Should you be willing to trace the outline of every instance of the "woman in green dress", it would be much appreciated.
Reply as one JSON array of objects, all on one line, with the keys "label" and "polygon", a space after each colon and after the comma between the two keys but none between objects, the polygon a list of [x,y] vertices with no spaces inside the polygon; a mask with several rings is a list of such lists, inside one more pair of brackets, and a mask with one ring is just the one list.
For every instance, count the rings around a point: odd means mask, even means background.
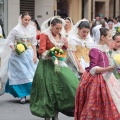
[{"label": "woman in green dress", "polygon": [[64,20],[58,17],[55,17],[50,20],[51,24],[49,28],[41,34],[41,36],[39,52],[41,56],[34,78],[32,86],[30,101],[30,109],[33,115],[34,115],[45,118],[45,120],[50,120],[50,118],[53,118],[54,120],[58,120],[58,112],[63,112],[61,113],[67,114],[72,111],[74,111],[74,106],[76,90],[78,86],[79,82],[78,78],[76,77],[74,73],[70,70],[65,62],[61,60],[58,60],[57,63],[60,69],[59,73],[55,71],[55,66],[56,62],[53,62],[51,58],[51,57],[48,56],[48,52],[51,48],[56,47],[61,48],[59,49],[67,50],[68,44],[67,40],[63,34],[62,35],[62,31],[64,27]]}]

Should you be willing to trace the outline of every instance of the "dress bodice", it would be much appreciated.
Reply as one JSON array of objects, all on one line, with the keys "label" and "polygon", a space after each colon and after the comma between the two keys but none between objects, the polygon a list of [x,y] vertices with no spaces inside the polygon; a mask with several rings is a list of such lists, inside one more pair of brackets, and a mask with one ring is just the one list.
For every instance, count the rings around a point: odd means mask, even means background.
[{"label": "dress bodice", "polygon": [[90,66],[85,70],[90,70],[92,68],[96,66],[103,67],[108,67],[109,66],[109,62],[106,52],[103,52],[96,48],[92,48],[90,51],[89,55],[90,59]]},{"label": "dress bodice", "polygon": [[32,40],[32,38],[27,36],[27,35],[24,34],[23,36],[15,36],[15,43],[16,45],[17,41],[23,42],[27,47],[31,46]]},{"label": "dress bodice", "polygon": [[86,63],[87,61],[87,64],[90,60],[89,59],[89,53],[90,49],[86,47],[82,47],[78,45],[77,44],[75,54],[79,61],[81,60],[81,57],[83,57]]},{"label": "dress bodice", "polygon": [[[51,41],[48,36],[49,35],[43,34],[41,34],[40,39],[41,37],[40,42],[39,53],[41,54],[47,50],[49,50],[53,47],[55,46],[56,47],[63,48],[65,46],[61,44],[60,43],[60,47],[59,45],[57,46],[52,42]],[[61,41],[61,39],[59,43],[57,41],[58,45]]]},{"label": "dress bodice", "polygon": [[7,38],[9,41],[11,45],[15,45],[17,42],[18,41],[24,42],[26,45],[27,46],[31,45],[29,44],[36,45],[37,44],[36,35],[36,31],[34,27],[30,25],[30,26],[25,27],[21,25],[18,24],[15,28],[14,27],[10,33]]}]

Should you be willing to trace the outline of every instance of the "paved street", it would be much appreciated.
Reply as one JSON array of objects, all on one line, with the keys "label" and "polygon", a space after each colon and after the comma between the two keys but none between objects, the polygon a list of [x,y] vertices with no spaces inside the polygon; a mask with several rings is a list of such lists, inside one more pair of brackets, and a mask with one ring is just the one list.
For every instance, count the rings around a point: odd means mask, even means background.
[{"label": "paved street", "polygon": [[[42,118],[40,118],[32,115],[29,109],[29,97],[27,97],[27,103],[23,105],[19,103],[19,98],[14,98],[10,95],[9,94],[5,94],[1,96],[0,97],[0,120],[45,120]],[[74,120],[74,118],[70,117],[68,117],[60,113],[59,116],[59,120]]]},{"label": "paved street", "polygon": [[[5,95],[0,96],[0,120],[45,120],[42,118],[40,118],[32,115],[29,108],[30,102],[30,98],[28,95],[27,99],[27,103],[23,105],[24,104],[20,104],[20,100],[19,98],[15,98],[11,95],[7,93],[3,94]],[[60,113],[59,114],[59,120],[74,120],[74,118],[73,117],[69,117],[64,115]],[[1,80],[3,81],[2,82],[5,86],[6,81]],[[7,80],[7,76],[6,77],[5,75],[4,80]]]}]

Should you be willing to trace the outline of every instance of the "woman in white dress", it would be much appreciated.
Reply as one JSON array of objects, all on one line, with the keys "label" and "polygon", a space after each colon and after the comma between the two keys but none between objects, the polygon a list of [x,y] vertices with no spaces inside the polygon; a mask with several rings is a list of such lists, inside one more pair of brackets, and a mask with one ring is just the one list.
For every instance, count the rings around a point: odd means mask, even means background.
[{"label": "woman in white dress", "polygon": [[[90,25],[88,21],[84,19],[85,20],[82,20],[78,21],[74,27],[73,28],[71,32],[71,34],[68,39],[69,41],[69,48],[68,53],[69,57],[71,60],[73,64],[70,66],[68,67],[71,67],[74,72],[75,72],[79,79],[81,72],[82,74],[85,70],[85,68],[89,66],[89,55],[88,55],[91,48],[94,43],[93,39],[90,36]],[[74,64],[74,68],[73,66]]]},{"label": "woman in white dress", "polygon": [[114,27],[114,23],[111,21],[109,21],[108,24],[108,28],[111,34],[111,36],[114,36],[116,33],[116,29]]},{"label": "woman in white dress", "polygon": [[68,37],[69,33],[72,29],[73,25],[72,19],[70,17],[66,17],[65,20],[66,24],[64,28],[65,30],[65,36]]},{"label": "woman in white dress", "polygon": [[[8,93],[12,94],[15,97],[21,98],[20,102],[23,104],[26,102],[26,96],[29,95],[30,95],[31,86],[32,84],[33,78],[36,68],[37,64],[36,47],[37,42],[36,39],[36,31],[34,26],[30,25],[30,22],[31,18],[28,12],[25,12],[20,16],[18,25],[12,29],[7,38],[7,39],[9,42],[10,46],[12,50],[12,53],[9,60],[8,71],[8,80],[5,87],[5,92]],[[17,54],[14,46],[16,45],[17,41],[25,42],[23,43],[27,46],[27,50],[23,52],[23,53],[19,55]]]},{"label": "woman in white dress", "polygon": [[7,39],[1,38],[0,39],[0,95],[3,95],[4,93],[4,86],[3,88],[5,81],[6,83],[7,76],[8,62],[11,52],[11,50],[8,44],[8,43]]}]

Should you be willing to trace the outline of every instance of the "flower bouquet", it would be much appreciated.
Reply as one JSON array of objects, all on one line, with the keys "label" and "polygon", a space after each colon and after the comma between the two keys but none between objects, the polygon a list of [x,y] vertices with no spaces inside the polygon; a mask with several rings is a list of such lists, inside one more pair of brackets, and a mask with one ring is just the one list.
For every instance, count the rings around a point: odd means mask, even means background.
[{"label": "flower bouquet", "polygon": [[120,64],[120,54],[115,54],[117,55],[114,55],[113,59],[117,67],[118,66],[119,68]]},{"label": "flower bouquet", "polygon": [[55,66],[55,72],[60,72],[60,68],[58,62],[58,60],[64,61],[66,59],[66,55],[65,51],[64,51],[61,49],[57,47],[55,47],[51,48],[48,52],[48,55],[50,58],[51,56]]},{"label": "flower bouquet", "polygon": [[116,67],[118,67],[114,70],[114,74],[117,79],[119,79],[120,77],[120,54],[115,54],[117,55],[114,55],[113,59]]},{"label": "flower bouquet", "polygon": [[3,38],[2,34],[0,34],[0,38]]},{"label": "flower bouquet", "polygon": [[21,42],[17,41],[17,44],[15,46],[16,53],[19,55],[23,53],[27,48],[25,44],[24,43],[20,41]]},{"label": "flower bouquet", "polygon": [[120,27],[115,27],[117,33],[120,33]]}]

